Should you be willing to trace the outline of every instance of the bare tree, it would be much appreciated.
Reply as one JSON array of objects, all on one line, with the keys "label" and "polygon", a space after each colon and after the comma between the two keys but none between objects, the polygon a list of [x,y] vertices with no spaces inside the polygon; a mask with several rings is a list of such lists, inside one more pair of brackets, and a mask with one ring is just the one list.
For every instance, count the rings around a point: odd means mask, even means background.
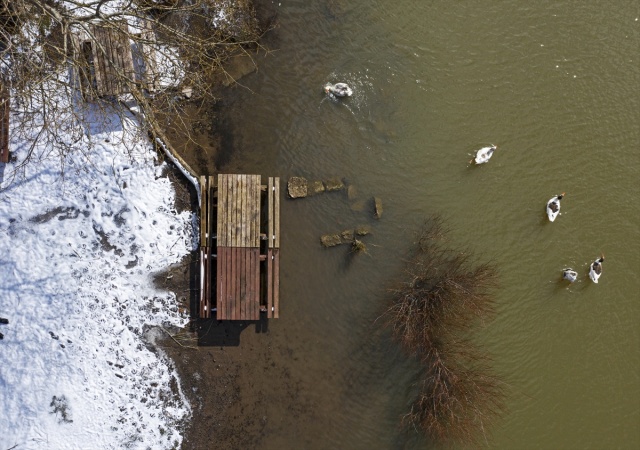
[{"label": "bare tree", "polygon": [[[27,157],[20,161],[18,167],[34,159],[38,148],[49,149],[45,156],[62,158],[71,151],[82,150],[87,145],[84,137],[92,131],[86,122],[103,120],[123,108],[112,108],[116,101],[128,102],[130,112],[143,109],[142,122],[146,130],[161,132],[157,117],[170,117],[172,121],[180,121],[180,108],[186,96],[195,104],[213,96],[210,81],[213,75],[224,70],[223,63],[233,50],[247,52],[256,48],[260,31],[250,1],[206,0],[0,0],[0,84],[10,92],[12,105],[12,136],[28,147]],[[121,112],[121,120],[127,120],[126,114]],[[127,141],[132,146],[135,139]]]}]

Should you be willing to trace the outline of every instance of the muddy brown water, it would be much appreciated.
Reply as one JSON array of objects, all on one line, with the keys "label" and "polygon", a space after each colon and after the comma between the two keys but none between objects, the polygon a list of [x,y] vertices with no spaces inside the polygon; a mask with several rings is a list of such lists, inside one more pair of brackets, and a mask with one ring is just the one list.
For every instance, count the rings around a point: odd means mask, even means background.
[{"label": "muddy brown water", "polygon": [[[475,337],[492,354],[494,368],[508,385],[507,413],[490,428],[489,449],[632,449],[640,447],[639,219],[640,77],[640,8],[633,1],[444,3],[416,1],[297,1],[275,2],[279,27],[264,38],[272,53],[258,59],[259,69],[226,94],[222,103],[226,137],[220,141],[219,171],[317,179],[340,176],[357,189],[355,199],[341,192],[282,202],[281,318],[262,325],[246,324],[222,330],[231,345],[212,345],[196,351],[169,349],[179,365],[184,385],[194,401],[194,418],[183,448],[352,449],[434,448],[425,438],[397,427],[414,395],[419,368],[402,354],[378,319],[387,302],[389,286],[400,276],[413,233],[426,215],[440,212],[452,229],[452,244],[471,248],[481,259],[495,262],[501,274],[497,317]],[[323,249],[318,236],[360,225],[370,225],[374,234],[365,238],[368,254],[353,256],[346,247]],[[323,97],[322,86],[326,81],[350,83],[354,96],[335,103]],[[480,167],[468,167],[472,152],[490,142],[500,146],[490,163]],[[545,201],[564,190],[561,214],[552,225],[544,216]],[[605,252],[604,274],[597,286],[587,279],[588,263]],[[579,280],[571,286],[560,281],[560,271],[568,265],[579,271]],[[380,220],[373,219],[370,198],[380,196],[385,210]]]}]

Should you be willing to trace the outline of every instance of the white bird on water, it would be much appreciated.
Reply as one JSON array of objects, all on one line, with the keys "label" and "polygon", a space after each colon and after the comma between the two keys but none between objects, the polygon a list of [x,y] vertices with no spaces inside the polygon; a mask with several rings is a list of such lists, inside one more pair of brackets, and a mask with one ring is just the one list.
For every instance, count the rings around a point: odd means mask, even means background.
[{"label": "white bird on water", "polygon": [[601,257],[592,262],[590,266],[589,276],[594,283],[598,283],[598,279],[599,279],[602,273],[602,263],[604,260],[604,255],[601,255]]},{"label": "white bird on water", "polygon": [[547,214],[550,221],[553,222],[556,218],[559,213],[560,209],[560,201],[566,194],[563,192],[562,194],[554,196],[547,202],[546,209]]},{"label": "white bird on water", "polygon": [[475,162],[476,165],[483,164],[489,161],[497,147],[498,146],[493,145],[486,147],[484,147],[478,150],[475,157],[469,162],[471,163]]},{"label": "white bird on water", "polygon": [[334,84],[328,83],[324,86],[325,93],[332,97],[350,97],[353,93],[352,89],[345,83],[338,83]]},{"label": "white bird on water", "polygon": [[567,269],[563,269],[562,278],[572,283],[576,281],[578,275],[576,271],[575,271],[570,268],[565,268]]}]

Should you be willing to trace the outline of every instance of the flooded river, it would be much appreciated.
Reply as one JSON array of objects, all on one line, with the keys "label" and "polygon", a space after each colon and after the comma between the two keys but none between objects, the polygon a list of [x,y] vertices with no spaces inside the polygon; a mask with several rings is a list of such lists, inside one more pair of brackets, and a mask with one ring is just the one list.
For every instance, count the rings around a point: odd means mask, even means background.
[{"label": "flooded river", "polygon": [[[494,261],[500,273],[496,318],[474,336],[493,356],[493,367],[507,385],[507,412],[491,427],[490,449],[640,449],[640,196],[639,166],[640,144],[640,7],[636,1],[534,2],[450,2],[358,0],[282,1],[278,9],[278,28],[267,36],[268,56],[258,58],[259,72],[242,79],[226,112],[232,136],[232,158],[219,170],[281,177],[302,176],[314,181],[339,176],[355,188],[355,196],[333,193],[282,202],[281,318],[269,323],[270,346],[289,349],[281,361],[309,404],[305,411],[291,411],[273,401],[269,406],[269,425],[261,448],[350,449],[430,448],[430,442],[397,426],[412,401],[420,371],[401,351],[378,319],[388,301],[387,289],[399,278],[415,231],[426,216],[436,213],[445,218],[453,245],[472,249],[482,261]],[[368,254],[350,255],[348,247],[321,248],[319,235],[368,224],[374,232],[365,238]],[[336,103],[321,93],[325,82],[346,82],[355,90],[352,97]],[[491,142],[499,147],[488,165],[469,167],[471,153]],[[548,198],[565,191],[560,217],[551,224],[543,212]],[[604,252],[604,273],[597,286],[587,278],[588,264]],[[560,281],[561,270],[569,265],[580,274],[573,285]],[[372,196],[380,197],[385,211],[379,221],[373,217]]]}]

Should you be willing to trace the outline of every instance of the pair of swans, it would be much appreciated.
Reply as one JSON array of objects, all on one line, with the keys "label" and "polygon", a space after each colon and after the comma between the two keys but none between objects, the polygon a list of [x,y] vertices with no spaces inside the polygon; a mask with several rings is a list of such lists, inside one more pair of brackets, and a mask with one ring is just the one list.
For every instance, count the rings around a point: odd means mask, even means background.
[{"label": "pair of swans", "polygon": [[[546,210],[549,221],[554,222],[560,211],[560,200],[567,194],[563,193],[552,197],[547,203]],[[590,266],[589,275],[590,279],[596,284],[602,273],[602,263],[604,260],[604,255],[601,255],[601,257],[592,262]],[[577,273],[571,269],[563,269],[562,278],[572,283],[577,280]]]},{"label": "pair of swans", "polygon": [[[601,257],[597,259],[590,264],[589,272],[589,276],[592,281],[597,284],[600,277],[602,273],[602,264],[604,260],[604,255],[601,255]],[[577,272],[571,269],[572,268],[568,268],[563,270],[562,274],[562,278],[572,283],[575,282],[578,276]]]}]

